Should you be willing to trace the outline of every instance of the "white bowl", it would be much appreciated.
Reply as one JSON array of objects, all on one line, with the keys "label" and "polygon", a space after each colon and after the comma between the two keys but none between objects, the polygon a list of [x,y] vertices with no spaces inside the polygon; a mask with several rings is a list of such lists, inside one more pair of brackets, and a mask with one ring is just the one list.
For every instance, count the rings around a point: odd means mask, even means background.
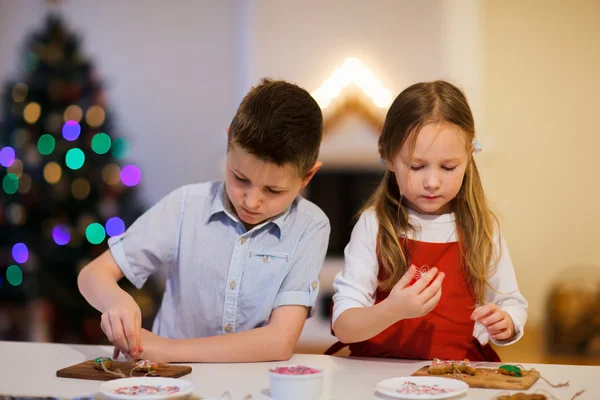
[{"label": "white bowl", "polygon": [[[317,400],[321,397],[324,372],[322,368],[312,367],[313,366],[302,365],[320,371],[317,373],[301,375],[281,374],[273,372],[269,369],[270,391],[271,398],[275,400]],[[274,368],[283,367],[296,367],[301,365],[280,365]]]},{"label": "white bowl", "polygon": [[[150,400],[180,398],[189,396],[195,388],[191,382],[181,379],[157,377],[132,377],[112,380],[104,382],[100,388],[101,393],[110,399],[121,400],[139,399]],[[115,389],[141,385],[155,386],[175,386],[179,387],[179,391],[171,394],[163,393],[138,395],[115,393]]]}]

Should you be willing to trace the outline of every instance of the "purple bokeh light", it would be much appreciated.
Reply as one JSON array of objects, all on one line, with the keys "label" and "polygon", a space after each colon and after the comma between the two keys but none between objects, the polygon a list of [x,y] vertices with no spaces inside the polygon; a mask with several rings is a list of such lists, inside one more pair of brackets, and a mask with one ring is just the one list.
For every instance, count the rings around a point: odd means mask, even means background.
[{"label": "purple bokeh light", "polygon": [[12,147],[8,146],[6,146],[0,150],[0,165],[1,165],[5,167],[11,167],[15,160],[15,151]]},{"label": "purple bokeh light", "polygon": [[123,220],[118,217],[113,217],[109,219],[108,219],[105,225],[106,233],[111,237],[118,236],[124,233],[125,231],[125,224]]},{"label": "purple bokeh light", "polygon": [[121,180],[125,186],[135,186],[140,182],[141,178],[141,172],[137,166],[131,165],[126,165],[121,171]]},{"label": "purple bokeh light", "polygon": [[73,120],[70,120],[64,123],[62,130],[62,134],[65,139],[69,141],[73,141],[77,139],[79,136],[81,131],[81,127],[77,121]]},{"label": "purple bokeh light", "polygon": [[12,250],[12,254],[13,258],[17,263],[22,263],[20,264],[27,262],[29,256],[29,252],[27,246],[23,243],[17,243],[13,246]]},{"label": "purple bokeh light", "polygon": [[70,240],[70,233],[68,227],[64,225],[58,225],[53,228],[52,235],[53,239],[57,245],[66,245]]}]

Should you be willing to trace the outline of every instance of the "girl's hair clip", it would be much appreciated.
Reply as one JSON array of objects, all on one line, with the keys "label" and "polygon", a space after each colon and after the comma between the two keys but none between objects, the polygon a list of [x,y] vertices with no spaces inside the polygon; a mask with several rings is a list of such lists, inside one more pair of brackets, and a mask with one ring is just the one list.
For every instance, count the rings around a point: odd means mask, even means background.
[{"label": "girl's hair clip", "polygon": [[472,142],[473,148],[473,154],[476,155],[482,151],[482,144],[478,141],[474,139]]},{"label": "girl's hair clip", "polygon": [[386,160],[385,160],[382,158],[379,159],[379,160],[382,165],[385,166],[386,166]]}]

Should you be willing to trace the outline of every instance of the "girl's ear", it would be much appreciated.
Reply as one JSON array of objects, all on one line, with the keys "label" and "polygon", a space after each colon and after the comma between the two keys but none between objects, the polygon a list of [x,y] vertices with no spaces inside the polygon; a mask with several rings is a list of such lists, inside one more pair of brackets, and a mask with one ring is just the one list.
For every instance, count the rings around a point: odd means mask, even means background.
[{"label": "girl's ear", "polygon": [[393,162],[389,161],[390,160],[385,160],[382,158],[380,158],[380,162],[391,172],[394,172],[394,167]]}]

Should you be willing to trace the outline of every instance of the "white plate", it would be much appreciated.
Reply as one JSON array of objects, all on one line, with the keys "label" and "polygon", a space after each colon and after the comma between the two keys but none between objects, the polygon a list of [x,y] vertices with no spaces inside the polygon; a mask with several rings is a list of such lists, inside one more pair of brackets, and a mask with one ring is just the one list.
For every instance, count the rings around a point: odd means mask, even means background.
[{"label": "white plate", "polygon": [[[376,386],[376,390],[382,394],[392,397],[402,399],[434,400],[441,399],[446,399],[458,396],[467,392],[469,386],[464,382],[459,380],[453,379],[434,377],[418,377],[413,376],[409,377],[403,377],[393,378],[381,381]],[[445,393],[430,393],[403,391],[402,389],[406,388],[411,385],[425,385],[429,387],[434,387],[444,390],[449,390]]]},{"label": "white plate", "polygon": [[[101,393],[111,399],[123,400],[140,399],[148,400],[163,399],[168,399],[188,396],[193,392],[194,388],[193,384],[188,381],[180,379],[157,377],[133,377],[131,378],[125,378],[107,381],[102,384],[100,388]],[[179,387],[179,391],[171,394],[164,393],[160,393],[140,395],[115,393],[115,389],[130,387],[137,385],[155,386],[175,386]]]}]

